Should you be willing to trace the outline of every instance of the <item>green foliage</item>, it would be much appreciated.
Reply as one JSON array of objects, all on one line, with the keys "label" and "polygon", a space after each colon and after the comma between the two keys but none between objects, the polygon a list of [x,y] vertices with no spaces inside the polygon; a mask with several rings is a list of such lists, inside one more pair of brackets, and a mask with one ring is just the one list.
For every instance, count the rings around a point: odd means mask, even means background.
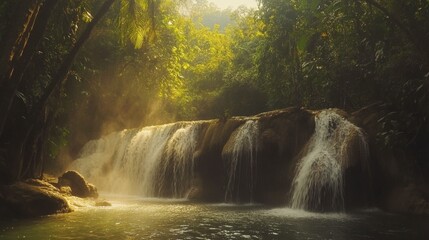
[{"label": "green foliage", "polygon": [[228,10],[222,10],[218,9],[216,5],[205,0],[199,0],[194,3],[188,6],[188,14],[191,19],[195,23],[212,29],[217,27],[222,33],[227,26],[231,23],[231,10],[227,9]]},{"label": "green foliage", "polygon": [[51,132],[52,137],[48,140],[48,148],[49,158],[51,159],[55,159],[59,154],[62,149],[67,146],[70,133],[68,129],[63,127],[55,126],[55,127]]},{"label": "green foliage", "polygon": [[420,79],[413,79],[405,82],[400,93],[392,106],[392,111],[382,117],[378,121],[380,128],[378,135],[378,141],[382,142],[386,148],[393,148],[416,147],[416,152],[423,151],[427,147],[419,145],[421,141],[427,142],[427,133],[429,124],[429,110],[427,107],[429,104],[429,98],[427,86],[425,84],[427,77]]},{"label": "green foliage", "polygon": [[265,37],[261,44],[260,52],[258,55],[258,76],[259,84],[264,90],[269,97],[269,105],[273,108],[278,108],[289,104],[298,105],[303,105],[303,88],[304,82],[301,65],[301,58],[298,51],[298,40],[296,30],[299,18],[298,13],[290,1],[277,0],[263,2],[260,10],[261,18],[265,26],[263,30]]},{"label": "green foliage", "polygon": [[8,1],[4,1],[0,3],[0,43],[4,37],[5,33],[6,35],[6,30],[8,23],[7,18],[8,20],[8,14],[10,14],[11,13],[7,11],[10,7],[10,2]]},{"label": "green foliage", "polygon": [[[88,140],[111,131],[179,120],[206,118],[221,118],[232,115],[248,115],[267,110],[295,105],[310,108],[339,107],[351,111],[377,101],[392,103],[391,112],[378,121],[381,128],[379,140],[390,147],[413,146],[417,149],[428,139],[424,137],[428,131],[428,114],[429,30],[429,2],[424,0],[387,1],[371,0],[259,0],[260,8],[256,10],[241,8],[234,11],[221,11],[205,0],[190,1],[122,0],[115,2],[111,10],[97,27],[87,44],[82,50],[68,76],[68,81],[54,93],[45,112],[54,119],[50,124],[49,150],[52,158],[68,141],[74,154]],[[15,95],[14,120],[28,119],[32,109],[46,90],[63,59],[91,20],[103,1],[73,1],[58,1],[50,19],[41,44],[24,74],[24,82]],[[0,5],[0,43],[6,34],[6,29],[13,18],[9,8],[18,2],[4,0]]]},{"label": "green foliage", "polygon": [[131,40],[131,41],[136,49],[141,48],[146,41],[151,40],[155,37],[154,29],[153,26],[155,26],[157,20],[157,16],[160,9],[160,1],[146,0],[123,0],[117,2],[119,11],[114,11],[119,14],[115,18],[118,26],[120,30],[123,35],[121,40],[124,42]]},{"label": "green foliage", "polygon": [[[129,35],[132,26],[124,29],[118,22],[118,17],[123,21],[133,22],[129,19],[125,19],[126,15],[122,15],[123,5],[115,5],[107,17],[98,27],[98,32],[85,47],[74,67],[75,77],[78,81],[69,82],[66,86],[69,94],[65,99],[65,107],[67,111],[60,120],[71,132],[70,138],[72,151],[76,153],[82,145],[88,140],[116,130],[138,127],[148,123],[148,118],[152,119],[152,124],[167,121],[173,117],[162,107],[156,110],[154,106],[164,106],[172,88],[180,84],[180,57],[183,52],[178,48],[180,33],[174,24],[176,17],[175,9],[166,1],[157,7],[157,11],[154,17],[155,28],[148,30],[153,35],[145,37],[142,44],[137,44]],[[128,4],[127,11],[131,11]],[[75,121],[69,121],[71,117]]]},{"label": "green foliage", "polygon": [[175,57],[172,59],[176,62],[170,66],[174,71],[170,75],[174,77],[168,80],[169,85],[164,85],[164,97],[170,104],[172,111],[177,112],[177,119],[193,119],[197,117],[201,111],[201,102],[207,102],[212,101],[218,94],[224,82],[224,73],[230,64],[232,56],[230,49],[230,39],[228,35],[221,31],[219,26],[212,28],[204,26],[201,19],[191,15],[187,17],[181,16],[171,23],[170,27],[174,28],[178,42],[174,49]]},{"label": "green foliage", "polygon": [[427,58],[429,51],[427,47],[429,27],[428,19],[421,16],[429,10],[428,1],[390,1],[386,4],[376,1],[316,0],[312,1],[274,0],[261,0],[261,18],[266,26],[262,50],[259,55],[259,77],[260,85],[268,95],[270,106],[275,107],[300,104],[312,108],[337,107],[353,110],[377,101],[392,102],[392,112],[380,120],[381,131],[378,139],[390,147],[406,147],[424,142],[421,136],[427,134],[427,94],[427,80],[423,77],[429,69]]}]

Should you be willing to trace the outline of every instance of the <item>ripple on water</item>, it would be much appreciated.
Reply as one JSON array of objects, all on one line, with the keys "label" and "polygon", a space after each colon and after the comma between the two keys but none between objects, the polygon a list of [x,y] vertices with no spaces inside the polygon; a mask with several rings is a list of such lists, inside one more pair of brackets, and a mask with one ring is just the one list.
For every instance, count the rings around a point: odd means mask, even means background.
[{"label": "ripple on water", "polygon": [[0,222],[0,239],[15,239],[25,237],[33,239],[185,239],[293,239],[299,240],[304,239],[375,239],[379,240],[422,239],[426,240],[429,233],[423,220],[370,212],[345,214],[331,213],[324,214],[284,208],[278,209],[270,209],[238,206],[226,208],[204,204],[157,202],[132,202],[119,203],[107,208],[93,208],[68,214],[49,216],[33,220]]},{"label": "ripple on water", "polygon": [[299,219],[303,218],[308,219],[328,219],[345,221],[346,220],[353,220],[357,218],[354,216],[349,215],[345,213],[322,213],[310,212],[299,209],[283,208],[277,208],[275,209],[265,210],[263,211],[265,215],[280,217],[283,217],[295,219]]}]

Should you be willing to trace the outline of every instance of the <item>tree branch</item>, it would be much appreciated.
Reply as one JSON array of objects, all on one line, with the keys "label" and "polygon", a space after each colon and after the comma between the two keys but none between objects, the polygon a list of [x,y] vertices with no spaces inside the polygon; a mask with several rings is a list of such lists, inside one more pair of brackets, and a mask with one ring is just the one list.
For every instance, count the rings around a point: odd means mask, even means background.
[{"label": "tree branch", "polygon": [[108,11],[115,1],[116,0],[106,0],[100,8],[91,22],[89,23],[84,31],[79,38],[76,43],[67,55],[61,64],[58,71],[54,76],[50,84],[48,85],[38,103],[33,111],[32,116],[37,119],[37,116],[42,112],[44,107],[52,94],[67,78],[68,74],[75,59],[79,51],[87,40],[88,40],[94,28],[97,24],[103,17]]},{"label": "tree branch", "polygon": [[379,10],[380,11],[395,25],[405,34],[417,49],[417,50],[421,52],[425,60],[427,65],[429,65],[429,50],[426,45],[424,39],[421,39],[414,33],[405,25],[403,23],[400,19],[392,13],[385,7],[381,5],[381,4],[374,0],[356,0],[359,1],[363,1]]}]

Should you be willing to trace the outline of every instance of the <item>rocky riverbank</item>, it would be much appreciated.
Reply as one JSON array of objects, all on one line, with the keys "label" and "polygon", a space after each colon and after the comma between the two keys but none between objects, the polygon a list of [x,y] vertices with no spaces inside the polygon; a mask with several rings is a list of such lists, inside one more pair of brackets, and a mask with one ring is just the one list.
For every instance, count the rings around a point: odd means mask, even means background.
[{"label": "rocky riverbank", "polygon": [[24,181],[13,183],[14,184],[0,186],[0,217],[5,218],[34,217],[59,213],[66,213],[71,212],[77,208],[90,205],[94,206],[105,205],[109,205],[106,202],[98,200],[98,195],[96,187],[89,183],[78,173],[74,171],[68,171],[58,178],[46,176],[41,179],[28,179]]}]

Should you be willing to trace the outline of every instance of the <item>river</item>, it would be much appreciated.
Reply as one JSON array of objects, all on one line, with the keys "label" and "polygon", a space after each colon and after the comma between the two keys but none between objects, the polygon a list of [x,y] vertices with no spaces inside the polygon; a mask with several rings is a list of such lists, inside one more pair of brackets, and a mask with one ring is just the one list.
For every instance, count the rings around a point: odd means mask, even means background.
[{"label": "river", "polygon": [[203,204],[180,200],[145,199],[133,197],[106,196],[113,205],[109,207],[82,207],[72,213],[55,215],[31,219],[0,221],[0,239],[289,239],[378,239],[426,239],[429,234],[429,219],[420,217],[412,217],[385,213],[378,210],[368,210],[350,213],[319,214],[284,208],[270,208],[260,205]]}]

